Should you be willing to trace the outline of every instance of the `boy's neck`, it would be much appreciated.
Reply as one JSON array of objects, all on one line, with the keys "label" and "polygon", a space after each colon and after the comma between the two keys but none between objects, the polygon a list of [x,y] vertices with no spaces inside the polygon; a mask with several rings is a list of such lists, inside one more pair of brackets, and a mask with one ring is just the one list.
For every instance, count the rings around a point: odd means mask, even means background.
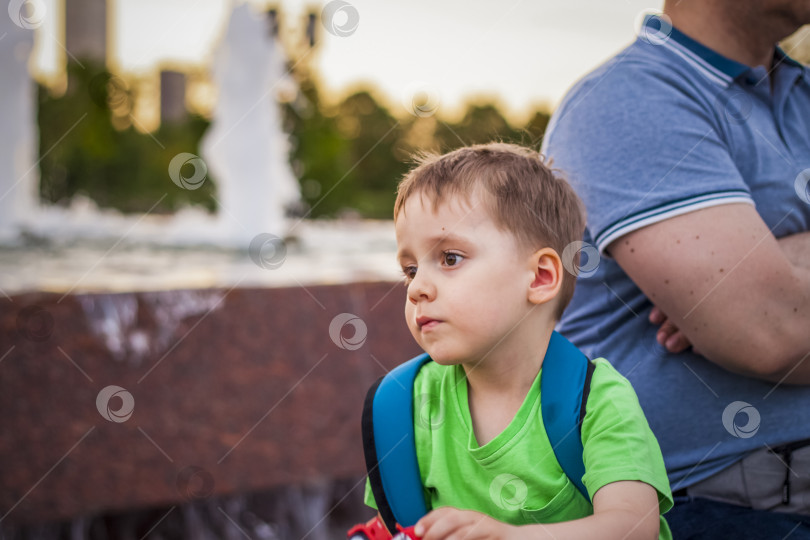
[{"label": "boy's neck", "polygon": [[535,325],[523,324],[509,336],[505,337],[499,345],[484,358],[476,362],[462,364],[467,378],[471,399],[473,395],[488,399],[494,396],[504,396],[509,399],[518,398],[522,401],[540,370],[555,325]]},{"label": "boy's neck", "polygon": [[468,405],[474,434],[479,446],[485,445],[507,428],[524,402],[526,397],[542,366],[554,325],[521,325],[524,330],[532,329],[528,336],[511,336],[517,339],[504,339],[498,347],[486,358],[474,365],[462,364],[466,373],[468,388]]}]

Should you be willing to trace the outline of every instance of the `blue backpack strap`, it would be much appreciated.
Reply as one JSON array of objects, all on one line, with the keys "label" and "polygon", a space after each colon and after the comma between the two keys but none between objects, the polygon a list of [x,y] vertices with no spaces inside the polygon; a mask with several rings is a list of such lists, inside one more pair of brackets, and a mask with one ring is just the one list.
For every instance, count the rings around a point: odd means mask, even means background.
[{"label": "blue backpack strap", "polygon": [[427,354],[422,354],[400,365],[376,382],[367,393],[362,420],[362,429],[365,459],[371,488],[380,514],[390,532],[396,534],[396,523],[406,527],[414,525],[427,511],[415,449],[413,406],[413,387],[417,373],[430,358]]},{"label": "blue backpack strap", "polygon": [[[369,480],[380,514],[389,530],[395,535],[397,523],[405,527],[414,525],[427,511],[415,449],[413,407],[413,384],[419,370],[430,358],[426,353],[397,367],[371,387],[366,397],[362,421],[364,450]],[[586,412],[586,405],[594,366],[580,350],[555,331],[552,335],[543,364],[541,378],[541,412],[545,428],[559,464],[567,476],[589,502],[590,498],[582,480],[584,469],[581,424]]]},{"label": "blue backpack strap", "polygon": [[566,475],[589,502],[590,498],[582,480],[585,470],[583,459],[583,448],[581,434],[581,423],[584,418],[587,398],[594,366],[582,352],[558,332],[553,331],[541,370],[541,409],[544,426],[558,462]]}]

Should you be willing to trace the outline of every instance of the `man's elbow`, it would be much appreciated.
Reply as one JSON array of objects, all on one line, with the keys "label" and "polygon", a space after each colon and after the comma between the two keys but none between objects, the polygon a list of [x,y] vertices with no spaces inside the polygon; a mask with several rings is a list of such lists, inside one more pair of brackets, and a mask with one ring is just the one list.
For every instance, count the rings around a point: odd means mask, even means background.
[{"label": "man's elbow", "polygon": [[769,358],[765,358],[753,359],[749,362],[750,368],[749,374],[755,378],[767,381],[772,381],[777,382],[783,379],[789,372],[792,367],[777,356]]},{"label": "man's elbow", "polygon": [[807,357],[807,351],[802,351],[800,335],[791,335],[790,331],[755,331],[745,333],[735,347],[707,348],[707,358],[731,371],[759,379],[778,382],[783,380],[796,369],[798,364],[802,363]]},{"label": "man's elbow", "polygon": [[810,355],[810,350],[802,355],[797,354],[794,350],[791,354],[786,352],[782,353],[775,353],[757,366],[756,377],[767,381],[778,382],[785,382],[793,384],[807,384],[810,380],[810,376],[806,375],[807,370],[799,370]]}]

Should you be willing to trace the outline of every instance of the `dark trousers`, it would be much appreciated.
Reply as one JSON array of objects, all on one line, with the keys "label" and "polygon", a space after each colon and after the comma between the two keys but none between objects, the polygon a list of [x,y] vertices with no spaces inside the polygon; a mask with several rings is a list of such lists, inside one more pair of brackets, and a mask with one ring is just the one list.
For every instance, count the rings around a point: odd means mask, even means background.
[{"label": "dark trousers", "polygon": [[676,497],[675,505],[665,516],[673,535],[673,540],[746,540],[779,540],[783,539],[798,540],[810,539],[810,516],[753,509],[697,497]]}]

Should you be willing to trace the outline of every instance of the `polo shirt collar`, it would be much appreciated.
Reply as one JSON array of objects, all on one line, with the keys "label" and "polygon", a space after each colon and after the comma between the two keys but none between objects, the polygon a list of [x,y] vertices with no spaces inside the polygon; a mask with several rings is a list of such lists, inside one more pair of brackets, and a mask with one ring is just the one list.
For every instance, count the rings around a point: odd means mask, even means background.
[{"label": "polo shirt collar", "polygon": [[[645,34],[659,36],[658,44],[662,44],[671,49],[702,72],[708,78],[721,85],[728,86],[734,80],[752,69],[748,66],[728,58],[701,44],[680,31],[672,25],[667,18],[653,14],[646,17],[643,24],[645,28]],[[782,63],[799,67],[804,71],[806,67],[788,56],[782,49],[777,46],[774,53],[775,63]]]},{"label": "polo shirt collar", "polygon": [[800,68],[804,70],[808,67],[806,66],[787,55],[782,48],[776,45],[774,56],[774,60],[775,64],[782,63]]}]

